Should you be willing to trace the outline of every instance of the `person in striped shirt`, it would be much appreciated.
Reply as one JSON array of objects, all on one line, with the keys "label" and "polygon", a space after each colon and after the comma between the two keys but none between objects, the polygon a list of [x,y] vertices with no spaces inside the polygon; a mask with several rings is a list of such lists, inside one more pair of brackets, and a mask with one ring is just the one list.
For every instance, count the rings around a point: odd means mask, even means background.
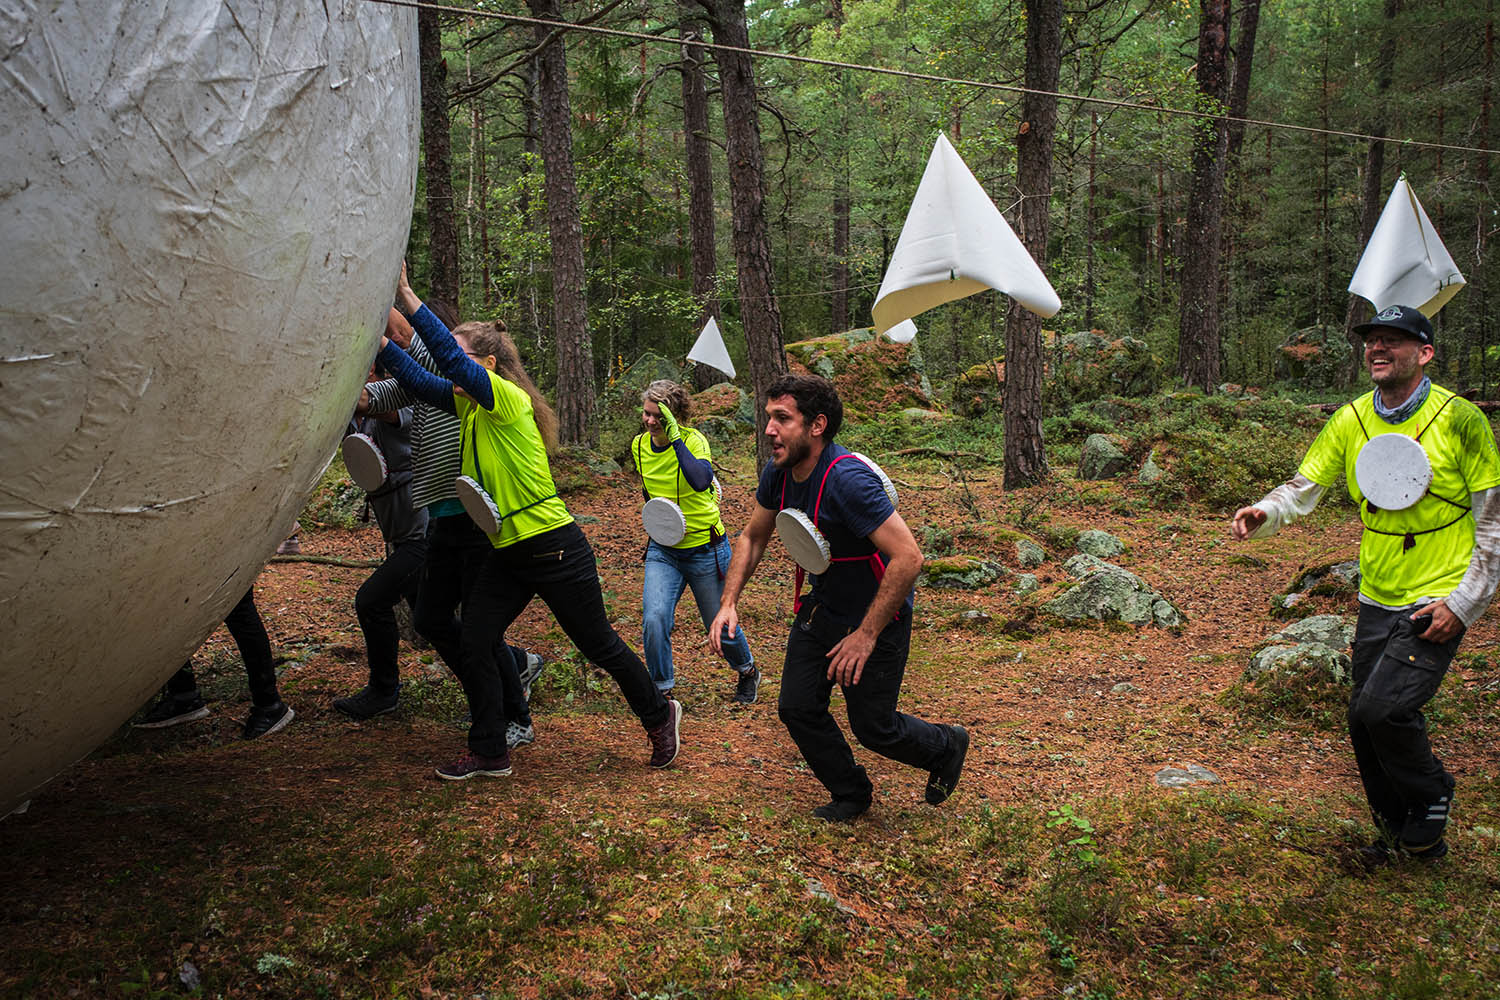
[{"label": "person in striped shirt", "polygon": [[[432,645],[457,677],[462,669],[462,627],[457,611],[471,589],[490,550],[489,542],[464,511],[453,486],[461,470],[460,425],[457,417],[422,400],[391,378],[366,385],[356,411],[358,415],[390,413],[413,406],[411,502],[415,509],[427,511],[426,553],[413,618],[414,629]],[[536,737],[529,706],[529,689],[544,664],[542,657],[519,646],[508,644],[495,652],[503,687],[507,724],[506,739],[509,748],[532,743]],[[372,682],[359,692],[333,702],[336,709],[353,718],[366,719],[395,710],[398,692],[378,685],[372,675]],[[437,373],[437,364],[401,313],[392,308],[387,325],[388,336],[429,372]],[[458,322],[450,305],[436,300],[429,307],[445,324]]]}]

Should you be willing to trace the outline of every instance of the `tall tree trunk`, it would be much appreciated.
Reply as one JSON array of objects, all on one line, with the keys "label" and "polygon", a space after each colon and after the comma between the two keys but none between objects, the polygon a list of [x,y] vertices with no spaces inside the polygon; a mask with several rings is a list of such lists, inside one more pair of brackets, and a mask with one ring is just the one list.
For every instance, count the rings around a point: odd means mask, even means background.
[{"label": "tall tree trunk", "polygon": [[[705,63],[706,51],[701,45],[700,25],[691,15],[692,0],[680,0],[679,34],[684,41],[682,56],[682,85],[687,173],[689,185],[689,217],[692,295],[699,308],[697,326],[700,330],[710,318],[719,319],[720,307],[718,298],[714,201]],[[727,375],[708,365],[696,362],[693,377],[695,386],[701,390],[727,379]]]},{"label": "tall tree trunk", "polygon": [[[1219,117],[1195,124],[1192,188],[1188,207],[1182,270],[1178,370],[1184,382],[1213,393],[1220,377],[1219,281],[1223,191],[1227,149],[1227,132],[1224,119]],[[1223,113],[1227,91],[1226,69],[1229,34],[1229,0],[1201,0],[1197,74],[1198,87],[1208,105]]]},{"label": "tall tree trunk", "polygon": [[[1388,129],[1388,94],[1392,79],[1396,47],[1394,21],[1400,11],[1400,0],[1384,0],[1385,35],[1375,63],[1375,119],[1370,128],[1371,135],[1384,137]],[[1383,174],[1385,142],[1378,138],[1370,141],[1363,175],[1359,254],[1362,255],[1376,224],[1383,205]],[[1349,294],[1344,322],[1344,336],[1352,348],[1350,360],[1343,372],[1343,384],[1352,384],[1363,367],[1363,343],[1353,329],[1371,309],[1361,297]]]},{"label": "tall tree trunk", "polygon": [[[1252,65],[1261,4],[1261,0],[1245,0],[1240,13],[1237,35],[1238,40],[1234,46],[1234,61],[1228,113],[1234,118],[1242,119],[1247,116]],[[1237,159],[1240,153],[1246,128],[1242,122],[1229,122],[1228,127],[1228,145],[1227,150],[1231,160]]]},{"label": "tall tree trunk", "polygon": [[459,257],[452,176],[451,140],[446,87],[447,67],[442,55],[440,18],[437,12],[425,9],[418,12],[419,56],[421,80],[422,123],[425,177],[431,261],[428,295],[458,306],[460,285]]},{"label": "tall tree trunk", "polygon": [[[557,363],[557,406],[560,438],[567,443],[594,446],[598,441],[598,429],[595,423],[595,374],[585,295],[586,272],[572,148],[570,103],[564,41],[560,37],[541,48],[537,57],[541,147],[545,178],[544,183],[553,268],[553,306]],[[563,20],[559,0],[527,0],[533,17],[553,21]],[[535,35],[539,44],[547,40],[552,29],[538,24]]]},{"label": "tall tree trunk", "polygon": [[490,245],[488,229],[488,186],[486,144],[484,137],[485,120],[480,98],[475,96],[475,129],[478,134],[477,155],[478,183],[479,193],[480,267],[481,295],[486,312],[493,306],[494,300],[490,267]]},{"label": "tall tree trunk", "polygon": [[[752,62],[745,53],[717,50],[714,57],[719,67],[725,125],[733,233],[741,308],[758,415],[764,411],[769,384],[787,370],[778,302],[775,298],[770,239],[765,210],[765,185],[756,93]],[[697,0],[709,16],[715,40],[726,45],[748,49],[750,45],[743,0]],[[760,462],[769,460],[769,447],[764,435],[757,435],[757,449]]]},{"label": "tall tree trunk", "polygon": [[[524,69],[523,113],[524,117],[524,149],[527,156],[523,157],[519,168],[523,179],[529,177],[534,157],[539,156],[540,113],[538,95],[538,59],[532,58],[526,62]],[[534,357],[541,360],[547,356],[546,346],[551,338],[539,301],[536,256],[528,253],[526,260],[526,286],[525,301],[534,337]],[[522,184],[518,200],[518,210],[525,228],[533,231],[536,226],[528,185]],[[531,372],[534,378],[539,373]]]},{"label": "tall tree trunk", "polygon": [[1091,128],[1088,167],[1085,245],[1086,251],[1085,290],[1085,325],[1091,330],[1096,327],[1094,307],[1096,291],[1096,257],[1095,253],[1096,221],[1098,138],[1099,123],[1097,110],[1091,110]]},{"label": "tall tree trunk", "polygon": [[[1027,0],[1025,78],[1028,91],[1023,99],[1021,128],[1017,140],[1017,180],[1020,193],[1020,238],[1038,265],[1045,268],[1049,233],[1053,151],[1061,52],[1061,0]],[[1009,303],[1005,334],[1006,384],[1003,407],[1004,427],[1004,488],[1011,489],[1036,482],[1048,474],[1042,431],[1042,391],[1043,359],[1040,318],[1012,299]]]},{"label": "tall tree trunk", "polygon": [[[1493,202],[1490,190],[1490,167],[1487,155],[1479,154],[1476,172],[1481,199],[1477,202],[1475,222],[1475,237],[1476,255],[1474,271],[1477,278],[1476,297],[1478,301],[1480,398],[1489,398],[1489,371],[1487,355],[1490,324],[1488,305],[1487,242],[1490,221],[1484,209]],[[1486,0],[1485,38],[1483,52],[1483,71],[1479,131],[1475,144],[1488,147],[1492,141],[1491,125],[1494,54],[1494,35],[1493,0]]]}]

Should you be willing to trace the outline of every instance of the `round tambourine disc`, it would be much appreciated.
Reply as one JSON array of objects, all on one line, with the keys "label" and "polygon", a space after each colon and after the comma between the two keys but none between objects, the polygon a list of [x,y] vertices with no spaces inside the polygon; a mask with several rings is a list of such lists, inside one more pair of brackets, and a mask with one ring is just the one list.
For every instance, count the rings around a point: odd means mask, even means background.
[{"label": "round tambourine disc", "polygon": [[379,489],[387,479],[388,469],[382,452],[371,437],[362,433],[346,435],[341,444],[342,457],[347,470],[354,483],[366,492],[373,492]]},{"label": "round tambourine disc", "polygon": [[662,497],[658,497],[645,502],[641,512],[642,523],[649,537],[659,545],[670,547],[680,544],[686,534],[686,520],[680,508],[673,500]]},{"label": "round tambourine disc", "polygon": [[795,562],[809,573],[820,574],[826,572],[831,564],[831,549],[826,539],[804,512],[793,508],[787,508],[778,512],[775,522],[777,534]]},{"label": "round tambourine disc", "polygon": [[1407,435],[1396,433],[1384,433],[1371,438],[1360,451],[1355,463],[1355,479],[1360,491],[1373,507],[1390,511],[1403,510],[1413,505],[1425,494],[1432,478],[1431,464],[1421,444]]},{"label": "round tambourine disc", "polygon": [[717,505],[722,503],[723,488],[720,482],[715,475],[712,481],[712,486],[715,504]]},{"label": "round tambourine disc", "polygon": [[500,512],[493,499],[475,480],[467,476],[458,476],[455,481],[455,490],[465,510],[477,526],[487,535],[499,534],[501,523]]},{"label": "round tambourine disc", "polygon": [[887,496],[893,507],[899,507],[897,489],[890,478],[874,460],[860,453],[851,453],[853,457],[863,462],[872,469],[878,477]]}]

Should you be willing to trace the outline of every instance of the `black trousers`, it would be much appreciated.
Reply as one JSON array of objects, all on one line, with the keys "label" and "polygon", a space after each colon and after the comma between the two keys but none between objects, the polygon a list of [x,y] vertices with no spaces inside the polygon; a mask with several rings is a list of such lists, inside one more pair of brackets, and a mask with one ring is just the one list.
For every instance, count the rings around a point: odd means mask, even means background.
[{"label": "black trousers", "polygon": [[1426,806],[1452,793],[1455,781],[1432,751],[1421,708],[1434,696],[1464,634],[1441,644],[1416,637],[1425,628],[1410,621],[1410,611],[1395,612],[1361,603],[1352,650],[1353,688],[1347,713],[1350,737],[1364,788],[1375,822],[1389,836],[1398,837],[1410,814],[1424,815]]},{"label": "black trousers", "polygon": [[365,640],[369,670],[369,686],[374,692],[387,696],[395,694],[399,688],[398,650],[400,635],[395,613],[395,606],[404,598],[415,615],[424,564],[427,556],[427,539],[423,537],[402,542],[390,549],[384,562],[371,573],[355,595],[355,609]]},{"label": "black trousers", "polygon": [[[253,585],[228,614],[224,622],[240,651],[253,704],[257,707],[266,707],[280,700],[272,652],[267,633],[254,601]],[[197,689],[195,674],[189,659],[167,683],[166,689],[169,694],[181,696],[195,693]]]},{"label": "black trousers", "polygon": [[[835,799],[869,803],[874,790],[863,767],[858,765],[829,708],[833,682],[827,676],[830,661],[826,653],[853,630],[833,621],[814,599],[808,598],[795,618],[788,638],[778,706],[779,715],[815,775]],[[883,629],[856,685],[842,687],[851,731],[860,744],[883,756],[927,771],[936,768],[950,753],[950,737],[944,728],[896,710],[910,645],[911,615],[906,615]]]},{"label": "black trousers", "polygon": [[492,549],[466,602],[463,623],[462,671],[456,670],[469,701],[472,717],[468,745],[475,754],[497,757],[505,751],[505,714],[501,705],[500,678],[494,650],[508,628],[534,598],[540,596],[582,655],[609,673],[647,730],[668,719],[668,703],[651,679],[640,657],[622,640],[609,621],[602,596],[594,552],[580,528],[572,523],[499,549]]},{"label": "black trousers", "polygon": [[[426,560],[423,566],[413,626],[436,650],[462,684],[463,674],[463,627],[456,610],[463,605],[466,618],[470,594],[486,561],[494,550],[488,539],[465,513],[429,519]],[[510,656],[503,655],[504,645],[498,645],[490,654],[502,686],[502,704],[506,717],[521,724],[530,724],[531,718],[518,671],[524,666],[525,650],[509,646]],[[497,644],[503,643],[503,635],[496,635]]]}]

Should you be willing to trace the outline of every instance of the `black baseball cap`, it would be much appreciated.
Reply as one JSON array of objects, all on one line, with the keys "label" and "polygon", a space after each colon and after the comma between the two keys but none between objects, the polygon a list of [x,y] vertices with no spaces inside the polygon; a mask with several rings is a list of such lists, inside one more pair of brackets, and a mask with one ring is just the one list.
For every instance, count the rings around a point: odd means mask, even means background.
[{"label": "black baseball cap", "polygon": [[1415,307],[1400,305],[1393,305],[1380,310],[1370,322],[1357,325],[1353,328],[1354,333],[1362,338],[1378,327],[1388,327],[1400,330],[1416,338],[1423,343],[1429,345],[1434,345],[1434,331],[1430,320]]}]

